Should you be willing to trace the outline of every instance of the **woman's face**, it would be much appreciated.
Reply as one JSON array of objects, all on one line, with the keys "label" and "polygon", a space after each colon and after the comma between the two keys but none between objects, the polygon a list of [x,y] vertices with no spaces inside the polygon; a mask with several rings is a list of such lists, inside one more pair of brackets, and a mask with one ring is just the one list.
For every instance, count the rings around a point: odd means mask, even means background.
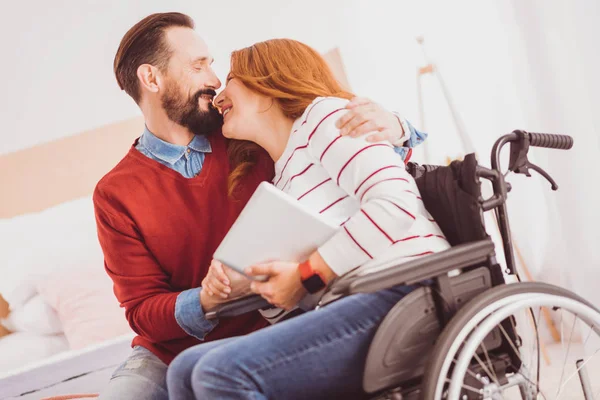
[{"label": "woman's face", "polygon": [[235,139],[255,141],[255,134],[265,128],[265,122],[268,116],[267,111],[272,104],[271,99],[248,89],[241,81],[228,75],[225,88],[215,99],[215,105],[221,112],[223,116],[223,123],[222,132],[225,137]]}]

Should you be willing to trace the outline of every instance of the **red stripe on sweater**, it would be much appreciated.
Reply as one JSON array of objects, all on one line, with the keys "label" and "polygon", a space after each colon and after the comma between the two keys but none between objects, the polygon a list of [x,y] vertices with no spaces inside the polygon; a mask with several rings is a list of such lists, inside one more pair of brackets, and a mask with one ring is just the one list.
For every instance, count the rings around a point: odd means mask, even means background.
[{"label": "red stripe on sweater", "polygon": [[354,242],[369,258],[373,259],[373,258],[358,242],[350,233],[348,229],[344,226],[343,227],[343,228],[349,236]]},{"label": "red stripe on sweater", "polygon": [[366,189],[361,196],[360,200],[361,202],[367,192],[375,186],[383,182],[397,180],[403,181],[408,183],[408,180],[404,178],[388,178],[379,181],[373,184]]},{"label": "red stripe on sweater", "polygon": [[334,143],[341,138],[342,138],[342,136],[338,136],[327,146],[320,157],[320,160],[321,162],[325,154]]},{"label": "red stripe on sweater", "polygon": [[299,173],[292,176],[281,189],[283,191],[286,187],[287,185],[291,183],[292,180],[299,176],[300,176],[308,171],[314,164],[315,163],[310,163],[305,169]]},{"label": "red stripe on sweater", "polygon": [[420,236],[418,235],[414,235],[416,236],[412,236],[404,238],[394,242],[395,243],[406,241],[418,238],[420,238]]},{"label": "red stripe on sweater", "polygon": [[418,195],[412,191],[408,190],[406,190],[404,191],[412,194],[418,198],[416,199],[422,200],[422,198]]},{"label": "red stripe on sweater", "polygon": [[391,201],[387,199],[381,199],[387,201],[405,213],[413,219],[416,219],[416,217],[411,213],[406,210],[392,201]]},{"label": "red stripe on sweater", "polygon": [[314,187],[303,194],[299,197],[298,196],[297,200],[303,199],[302,198],[310,193],[319,187],[327,182],[333,180],[330,178],[327,179],[318,184]]},{"label": "red stripe on sweater", "polygon": [[319,212],[322,213],[324,212],[336,204],[345,199],[349,197],[348,195],[345,196],[340,198]]},{"label": "red stripe on sweater", "polygon": [[361,209],[361,211],[371,222],[389,241],[390,239],[390,242],[394,243],[394,240],[377,224],[365,211]]},{"label": "red stripe on sweater", "polygon": [[356,157],[361,153],[366,150],[375,147],[381,147],[379,146],[392,147],[386,144],[380,143],[378,144],[373,144],[365,147],[361,149],[352,156],[344,165],[341,169],[338,175],[337,180],[337,184],[339,185],[340,178],[342,174],[345,169],[355,157]]},{"label": "red stripe on sweater", "polygon": [[356,195],[364,183],[366,183],[371,177],[380,172],[387,169],[392,168],[402,168],[396,165],[391,165],[379,169],[374,172],[366,178],[363,181],[358,187],[355,191],[355,195]]},{"label": "red stripe on sweater", "polygon": [[297,150],[307,148],[312,137],[323,121],[324,121],[330,116],[335,113],[345,109],[337,109],[328,114],[321,120],[319,122],[311,133],[308,138],[308,142],[305,145],[296,147],[284,165],[279,178],[275,184],[276,187],[278,183],[279,183],[282,178],[284,172],[291,159],[292,159]]},{"label": "red stripe on sweater", "polygon": [[427,251],[425,252],[413,255],[407,256],[408,257],[415,257],[431,254],[435,253],[432,251]]},{"label": "red stripe on sweater", "polygon": [[426,238],[435,237],[443,239],[447,239],[444,236],[435,234],[429,234],[425,236],[422,237]]},{"label": "red stripe on sweater", "polygon": [[312,105],[310,109],[309,109],[305,118],[302,124],[306,123],[310,114],[310,113],[314,108],[316,105],[328,99],[329,98],[323,98]]},{"label": "red stripe on sweater", "polygon": [[342,226],[348,222],[351,218],[350,216],[349,218],[348,218],[343,222],[339,225]]},{"label": "red stripe on sweater", "polygon": [[435,237],[443,239],[445,239],[445,237],[440,235],[429,234],[425,236],[418,235],[407,237],[393,242],[394,244],[397,243],[401,242],[415,239],[420,238],[428,238]]}]

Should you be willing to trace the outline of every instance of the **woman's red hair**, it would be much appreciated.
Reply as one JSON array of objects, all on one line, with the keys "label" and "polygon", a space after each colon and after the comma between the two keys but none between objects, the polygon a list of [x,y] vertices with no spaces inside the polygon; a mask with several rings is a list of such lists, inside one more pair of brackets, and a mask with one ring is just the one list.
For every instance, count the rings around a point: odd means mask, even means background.
[{"label": "woman's red hair", "polygon": [[[342,88],[324,59],[319,53],[310,47],[298,41],[287,39],[274,39],[257,43],[249,47],[232,52],[230,77],[240,80],[250,90],[271,98],[278,104],[286,117],[293,119],[299,118],[315,98],[332,96],[350,99],[353,95]],[[229,176],[228,188],[230,196],[237,184],[250,170],[257,160],[260,147],[252,142],[233,140],[229,144],[229,157],[233,169]]]}]

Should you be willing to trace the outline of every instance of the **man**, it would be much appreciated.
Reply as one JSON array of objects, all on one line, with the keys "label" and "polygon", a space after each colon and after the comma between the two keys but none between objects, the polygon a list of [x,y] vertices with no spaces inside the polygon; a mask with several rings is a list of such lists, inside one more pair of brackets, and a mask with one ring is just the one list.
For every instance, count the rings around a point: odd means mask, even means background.
[{"label": "man", "polygon": [[[204,311],[224,301],[202,290],[201,283],[207,273],[214,251],[259,183],[272,178],[274,166],[268,157],[260,155],[251,173],[232,199],[227,192],[227,178],[231,168],[228,157],[228,142],[220,133],[222,118],[211,102],[221,84],[211,67],[212,59],[205,43],[195,32],[192,18],[179,13],[151,14],[131,28],[123,38],[114,60],[114,71],[119,84],[138,104],[145,118],[146,129],[119,164],[99,182],[93,195],[100,243],[104,253],[106,270],[114,282],[114,290],[132,328],[138,335],[133,341],[133,353],[115,372],[101,399],[167,399],[165,379],[167,366],[178,353],[201,342],[242,335],[264,327],[267,323],[257,312],[213,323],[204,318]],[[375,131],[385,138],[404,138],[403,123],[410,131],[411,141],[422,139],[407,123],[366,100],[357,99],[350,106],[355,110],[339,122],[347,134],[362,134]],[[231,299],[241,294],[233,281]]]}]

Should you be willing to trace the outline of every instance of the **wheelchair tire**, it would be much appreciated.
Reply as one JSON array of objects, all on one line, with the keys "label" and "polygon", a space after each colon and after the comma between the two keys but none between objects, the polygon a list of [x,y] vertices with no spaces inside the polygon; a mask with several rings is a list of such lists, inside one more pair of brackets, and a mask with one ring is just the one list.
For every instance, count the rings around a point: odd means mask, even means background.
[{"label": "wheelchair tire", "polygon": [[[494,312],[503,308],[509,300],[526,298],[536,294],[554,296],[569,299],[600,315],[599,311],[586,300],[566,289],[543,283],[526,282],[502,285],[493,288],[475,297],[459,310],[443,330],[434,347],[426,364],[422,385],[422,399],[427,400],[435,400],[444,399],[445,387],[452,360],[460,355],[461,345],[471,333],[475,331],[476,325],[483,321]],[[598,329],[592,325],[591,329],[598,333]],[[477,317],[480,321],[471,321]],[[464,396],[464,398],[477,398]]]}]

